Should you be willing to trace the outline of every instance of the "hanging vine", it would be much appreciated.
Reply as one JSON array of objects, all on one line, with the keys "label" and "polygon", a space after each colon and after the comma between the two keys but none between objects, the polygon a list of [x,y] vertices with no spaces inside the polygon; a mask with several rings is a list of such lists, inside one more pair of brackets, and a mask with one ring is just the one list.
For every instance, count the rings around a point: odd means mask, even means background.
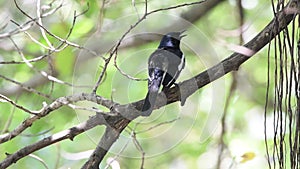
[{"label": "hanging vine", "polygon": [[[299,123],[300,119],[300,88],[299,84],[300,74],[300,55],[299,46],[300,48],[299,33],[299,22],[296,23],[297,20],[293,20],[292,24],[284,29],[281,33],[277,35],[273,42],[274,52],[272,53],[270,49],[272,45],[269,45],[268,62],[268,76],[266,108],[265,113],[265,119],[268,115],[268,107],[271,106],[273,115],[273,145],[270,145],[267,139],[269,134],[265,129],[265,137],[269,164],[269,168],[285,168],[298,169],[300,166],[300,162],[299,145],[300,139],[299,135],[300,129]],[[275,7],[273,0],[272,3],[273,10],[275,15],[284,8],[285,2],[280,0]],[[269,97],[272,88],[274,97],[273,105],[267,105]],[[274,19],[275,25],[279,24],[278,20]],[[267,120],[265,120],[265,127],[272,124],[267,124]],[[272,150],[268,152],[269,146],[272,146]]]}]

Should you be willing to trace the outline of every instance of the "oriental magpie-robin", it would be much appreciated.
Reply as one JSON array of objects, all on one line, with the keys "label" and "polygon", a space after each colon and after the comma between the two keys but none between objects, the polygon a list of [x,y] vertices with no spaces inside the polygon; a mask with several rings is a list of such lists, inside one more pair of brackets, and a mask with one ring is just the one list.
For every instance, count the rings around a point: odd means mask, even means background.
[{"label": "oriental magpie-robin", "polygon": [[170,32],[163,36],[158,47],[158,49],[151,54],[148,61],[148,76],[149,74],[148,83],[148,92],[146,96],[142,110],[142,116],[149,116],[153,110],[158,93],[161,84],[163,87],[162,91],[164,91],[172,86],[175,82],[185,65],[185,58],[180,48],[180,41],[182,37],[187,36],[182,34],[184,31],[179,32]]}]

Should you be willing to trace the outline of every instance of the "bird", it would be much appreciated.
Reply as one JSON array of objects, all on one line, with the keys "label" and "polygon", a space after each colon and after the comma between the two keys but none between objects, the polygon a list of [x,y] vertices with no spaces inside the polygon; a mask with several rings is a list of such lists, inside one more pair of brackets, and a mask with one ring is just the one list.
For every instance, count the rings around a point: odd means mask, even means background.
[{"label": "bird", "polygon": [[160,87],[163,86],[162,91],[166,91],[168,89],[174,84],[182,70],[184,69],[185,65],[185,58],[183,53],[180,48],[180,43],[182,38],[187,35],[183,34],[186,30],[179,32],[169,32],[163,36],[158,47],[150,56],[148,60],[148,91],[146,96],[144,102],[141,112],[141,116],[148,116],[152,113]]}]

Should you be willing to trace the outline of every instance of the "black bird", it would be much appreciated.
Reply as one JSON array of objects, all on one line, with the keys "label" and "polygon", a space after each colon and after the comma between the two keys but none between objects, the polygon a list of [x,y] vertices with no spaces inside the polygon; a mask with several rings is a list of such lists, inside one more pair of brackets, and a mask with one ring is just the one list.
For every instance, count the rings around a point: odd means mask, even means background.
[{"label": "black bird", "polygon": [[149,74],[148,83],[148,90],[142,110],[142,116],[149,116],[153,110],[158,93],[161,84],[163,87],[162,91],[164,91],[171,87],[175,82],[185,65],[185,58],[180,48],[180,41],[182,37],[187,36],[182,34],[184,31],[180,32],[171,32],[164,35],[159,44],[158,49],[151,54],[148,61],[148,76]]}]

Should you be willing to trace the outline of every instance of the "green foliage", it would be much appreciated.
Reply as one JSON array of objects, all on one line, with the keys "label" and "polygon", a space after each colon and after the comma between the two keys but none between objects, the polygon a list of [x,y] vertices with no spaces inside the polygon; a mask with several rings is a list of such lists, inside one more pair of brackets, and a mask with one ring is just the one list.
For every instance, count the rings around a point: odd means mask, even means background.
[{"label": "green foliage", "polygon": [[[59,37],[66,38],[70,30],[74,26],[68,41],[85,47],[89,50],[96,51],[96,56],[91,56],[85,49],[69,46],[60,51],[56,51],[40,61],[32,63],[35,69],[31,69],[25,64],[6,64],[0,65],[0,74],[22,83],[26,83],[42,71],[46,71],[50,76],[53,69],[56,74],[56,78],[68,84],[49,82],[37,85],[35,89],[52,97],[46,98],[35,93],[22,92],[10,95],[10,99],[31,110],[40,110],[44,102],[48,104],[59,97],[82,92],[91,92],[103,69],[104,61],[101,57],[109,58],[110,49],[144,12],[144,1],[107,1],[103,6],[102,1],[89,1],[89,10],[77,18],[76,24],[72,25],[73,15],[68,13],[66,9],[76,10],[78,14],[87,9],[87,1],[76,0],[64,2],[61,9],[48,18],[43,18],[43,23],[50,32]],[[188,168],[204,168],[217,159],[220,143],[221,127],[221,119],[224,112],[224,107],[231,83],[232,75],[226,75],[221,79],[203,88],[188,99],[184,107],[180,107],[178,103],[174,103],[153,112],[152,116],[148,118],[139,118],[130,123],[103,161],[101,168],[106,167],[106,160],[111,157],[116,157],[122,168],[139,168],[141,164],[141,151],[137,147],[132,137],[134,132],[146,155],[144,168],[176,168],[176,165]],[[265,152],[262,120],[265,100],[267,69],[267,50],[263,49],[260,53],[256,55],[241,67],[237,73],[237,87],[231,97],[227,111],[226,124],[226,133],[223,140],[227,146],[226,160],[232,162],[239,168],[266,168]],[[240,44],[238,35],[229,36],[226,31],[238,29],[238,15],[235,4],[225,1],[213,9],[200,20],[192,24],[187,31],[188,36],[183,40],[182,48],[186,57],[186,67],[179,79],[181,81],[192,77],[229,56],[232,52],[227,48],[229,44]],[[118,67],[126,74],[139,80],[133,80],[125,76],[113,65],[114,56],[98,89],[97,94],[122,104],[134,102],[144,98],[147,91],[147,69],[147,57],[158,47],[158,42],[154,41],[143,45],[137,44],[132,47],[120,48],[116,60]],[[28,129],[24,132],[25,136],[19,136],[8,142],[0,145],[0,157],[1,161],[7,156],[3,153],[13,153],[44,138],[79,124],[96,113],[84,110],[74,110],[66,106],[53,112],[48,116],[37,121]],[[57,143],[34,153],[45,161],[49,168],[80,168],[89,156],[86,156],[73,161],[65,156],[67,152],[75,159],[75,153],[83,152],[94,149],[105,131],[103,126],[91,130],[76,137],[73,141],[67,140]],[[248,41],[258,33],[270,20],[273,16],[269,1],[261,0],[254,8],[245,10],[246,27],[243,40]],[[187,7],[160,12],[149,16],[136,28],[131,31],[132,35],[146,32],[155,33],[179,18],[181,13],[190,9]],[[14,107],[6,102],[0,102],[0,128],[1,134],[14,129],[31,115]],[[48,50],[40,46],[27,36],[19,36],[20,47],[28,60],[47,54]],[[10,49],[2,49],[4,45],[0,44],[0,61],[22,61],[14,46],[10,44]],[[32,157],[27,157],[14,164],[11,168],[43,168],[42,164]],[[154,1],[149,1],[148,11],[183,3],[179,0]],[[38,27],[34,27],[28,31],[43,45],[48,46]],[[13,7],[12,18],[22,24],[21,20],[29,20]],[[246,152],[255,152],[255,157],[244,163],[238,160]],[[0,93],[15,85],[0,78]],[[46,36],[54,47],[63,43],[47,33]],[[95,107],[105,112],[109,109],[88,103],[78,103],[84,107]],[[32,8],[30,4],[24,3],[22,7],[27,11]],[[9,23],[3,32],[17,27]],[[85,85],[90,87],[69,87],[68,83],[76,85]],[[10,7],[3,5],[4,1],[0,1],[2,11]],[[0,43],[4,43],[10,39],[1,39]],[[203,161],[206,157],[210,157],[205,165]],[[256,125],[248,120],[258,120]],[[11,123],[6,129],[5,126],[11,119]],[[125,38],[130,39],[131,34]]]},{"label": "green foliage", "polygon": [[71,47],[70,49],[69,47],[65,49],[57,54],[55,58],[55,67],[62,77],[64,77],[69,75],[73,72],[74,58],[75,60],[74,54]]}]

